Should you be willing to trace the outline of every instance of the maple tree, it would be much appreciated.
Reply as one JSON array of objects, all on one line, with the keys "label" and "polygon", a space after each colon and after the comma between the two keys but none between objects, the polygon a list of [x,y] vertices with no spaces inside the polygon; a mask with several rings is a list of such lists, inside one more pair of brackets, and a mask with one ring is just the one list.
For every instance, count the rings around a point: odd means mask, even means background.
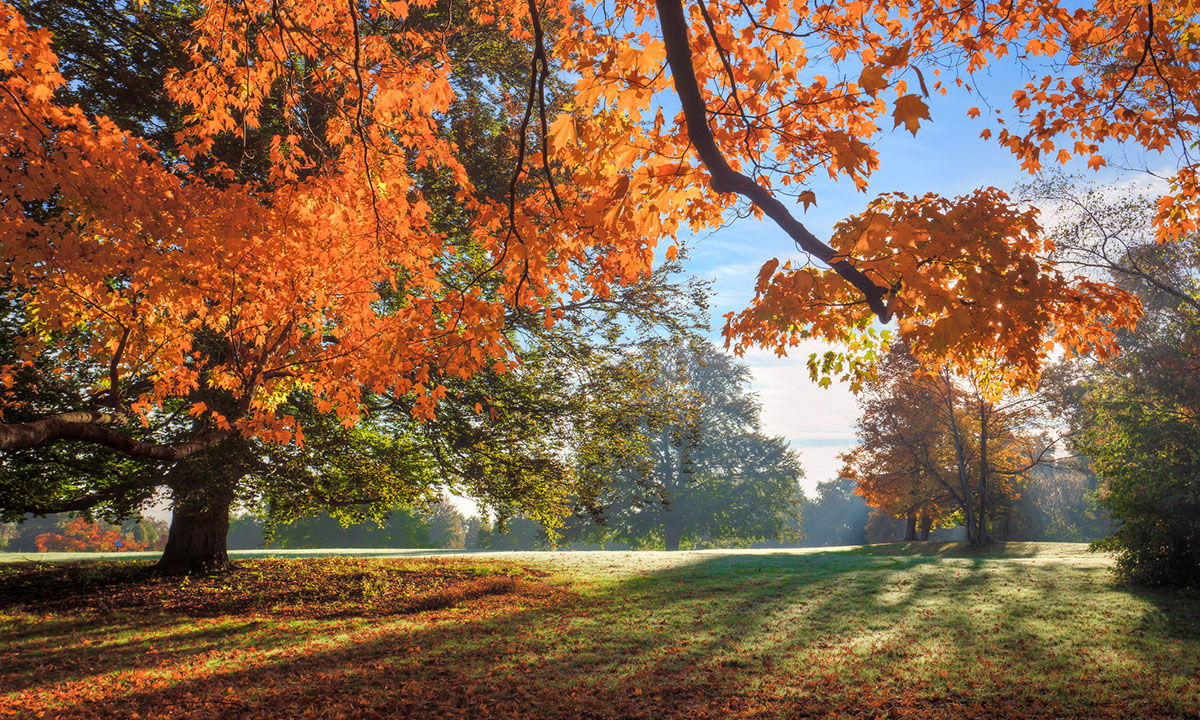
[{"label": "maple tree", "polygon": [[[740,196],[779,225],[815,263],[793,267],[773,259],[762,267],[752,308],[728,316],[724,333],[737,350],[760,344],[784,353],[810,336],[844,344],[844,355],[814,365],[815,374],[839,373],[856,381],[869,374],[873,350],[881,343],[873,320],[896,318],[896,331],[918,355],[966,369],[978,358],[1002,355],[1016,382],[1031,383],[1054,346],[1106,355],[1113,353],[1112,331],[1136,319],[1136,301],[1112,286],[1061,273],[1050,262],[1051,243],[1041,236],[1036,210],[1021,207],[995,188],[983,188],[959,198],[889,194],[870,201],[866,211],[839,224],[827,244],[814,237],[779,198],[790,192],[806,206],[816,200],[816,175],[844,178],[865,190],[879,160],[871,145],[889,121],[915,133],[930,114],[928,95],[971,89],[971,74],[1010,56],[1045,64],[1046,74],[1013,91],[1011,112],[1000,108],[982,132],[1011,150],[1026,170],[1080,156],[1100,168],[1104,142],[1135,142],[1150,151],[1187,150],[1196,130],[1195,8],[1183,3],[1163,5],[1105,1],[1077,7],[1055,2],[952,3],[931,1],[800,3],[659,1],[606,3],[602,21],[585,14],[570,45],[583,121],[563,120],[564,156],[576,179],[599,175],[610,162],[627,169],[626,212],[708,226]],[[1195,166],[1184,155],[1156,218],[1163,240],[1196,226]],[[672,121],[657,100],[673,90],[683,109]],[[686,204],[663,208],[664,185],[677,190]]]},{"label": "maple tree", "polygon": [[41,533],[34,539],[39,552],[54,552],[137,551],[153,549],[162,549],[153,547],[154,543],[142,542],[132,535],[123,531],[122,527],[101,522],[90,521],[79,516],[66,522],[59,533]]},{"label": "maple tree", "polygon": [[[185,193],[202,186],[210,199],[174,209],[221,222],[207,206],[242,194],[252,213],[299,202],[307,220],[320,226],[306,256],[293,257],[270,236],[244,237],[271,229],[269,218],[246,218],[240,229],[232,224],[223,250],[213,238],[189,237],[195,248],[237,261],[204,269],[212,255],[184,260],[189,250],[168,237],[159,250],[133,240],[125,267],[102,269],[62,291],[76,296],[75,318],[58,327],[41,327],[42,298],[29,277],[11,289],[5,318],[14,330],[3,441],[10,448],[31,444],[40,461],[55,453],[91,465],[75,444],[64,447],[49,440],[81,440],[171,464],[137,468],[133,478],[101,470],[87,482],[58,482],[53,470],[30,472],[31,485],[4,488],[5,511],[81,510],[97,503],[133,506],[165,481],[175,497],[175,538],[162,562],[187,567],[223,565],[226,509],[236,499],[269,499],[272,512],[285,517],[351,501],[376,509],[414,500],[431,484],[428,459],[414,463],[377,429],[348,430],[364,409],[383,421],[384,433],[395,434],[413,415],[428,418],[434,398],[445,400],[451,386],[461,407],[419,433],[443,447],[458,483],[485,499],[545,515],[566,481],[530,444],[546,426],[510,403],[538,387],[527,380],[505,381],[513,348],[525,331],[550,324],[525,266],[506,289],[500,262],[473,239],[477,215],[453,178],[413,157],[401,163],[425,189],[430,206],[423,235],[402,240],[430,246],[407,260],[437,278],[426,282],[384,253],[379,239],[346,228],[344,252],[374,257],[373,278],[339,262],[320,234],[339,231],[329,218],[306,215],[317,199],[296,196],[299,185],[313,190],[316,167],[297,171],[291,187],[274,176],[280,165],[261,162],[282,122],[277,117],[247,131],[239,145],[223,135],[188,168],[171,158],[186,152],[187,110],[171,102],[148,103],[136,92],[163,82],[183,49],[170,45],[198,16],[168,2],[144,11],[121,7],[126,33],[106,38],[100,10],[84,2],[61,19],[70,83],[51,77],[61,95],[115,115],[108,127],[119,151],[138,129],[174,119],[176,132],[149,134],[163,147],[141,144],[133,167]],[[490,83],[511,77],[512,40],[480,30],[457,37],[448,50],[469,67],[482,47],[487,61],[455,78],[460,104],[431,119],[447,147],[458,137],[475,143],[461,154],[483,203],[507,193],[507,127],[495,121],[506,89]],[[591,312],[614,315],[637,304],[643,322],[667,316],[671,302],[645,277],[639,287],[612,291],[601,281],[552,306],[559,319]],[[108,50],[125,48],[133,57],[152,57],[137,80],[143,88],[110,87]],[[349,150],[310,134],[325,98],[315,91],[302,98],[311,153]],[[53,190],[44,216],[25,220],[52,224],[76,211],[69,195]],[[44,53],[34,70],[50,69],[46,34],[30,31],[13,16],[13,29]],[[106,250],[126,242],[106,227],[99,236],[76,238]],[[589,265],[603,261],[604,251],[585,247],[562,262]],[[165,42],[148,46],[138,24],[144,21],[164,27]],[[375,199],[350,211],[357,218],[372,218],[381,205]],[[580,340],[560,333],[554,342],[582,356]],[[46,412],[71,402],[96,410],[81,414]],[[76,108],[64,111],[88,130],[89,116]],[[56,227],[46,227],[46,247],[55,247]],[[164,297],[146,295],[144,282],[153,282]],[[47,22],[66,8],[54,7],[40,13]],[[355,171],[342,168],[338,179],[353,183]],[[87,230],[84,220],[72,218],[71,229]],[[274,310],[256,305],[270,295]],[[168,336],[182,358],[161,342]],[[529,301],[510,302],[510,290]],[[492,317],[470,319],[477,309]],[[46,378],[60,380],[49,393]],[[395,63],[412,61],[396,52]],[[304,480],[316,468],[324,475]]]},{"label": "maple tree", "polygon": [[1006,512],[1018,495],[1028,472],[1050,459],[1061,438],[1048,434],[1053,393],[1003,393],[1006,374],[981,368],[967,376],[955,376],[946,371],[925,370],[900,344],[892,348],[883,362],[885,377],[868,388],[862,396],[862,414],[857,424],[859,445],[842,456],[845,464],[840,474],[857,482],[857,491],[870,505],[898,517],[910,519],[910,535],[919,517],[925,527],[954,519],[966,527],[968,543],[981,544],[990,541],[990,521]]}]

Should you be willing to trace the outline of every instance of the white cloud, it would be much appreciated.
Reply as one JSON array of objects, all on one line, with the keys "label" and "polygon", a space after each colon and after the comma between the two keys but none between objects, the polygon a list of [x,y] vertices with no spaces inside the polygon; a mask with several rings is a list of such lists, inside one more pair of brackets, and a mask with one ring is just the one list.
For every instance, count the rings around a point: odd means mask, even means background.
[{"label": "white cloud", "polygon": [[855,398],[846,385],[836,383],[828,388],[821,388],[810,379],[806,363],[809,354],[826,350],[827,346],[817,342],[805,342],[790,355],[781,359],[769,351],[749,350],[743,358],[753,374],[753,387],[762,402],[762,425],[767,434],[783,436],[800,454],[807,474],[802,484],[809,491],[818,483],[835,477],[841,465],[836,456],[854,446],[853,425],[859,413]]}]

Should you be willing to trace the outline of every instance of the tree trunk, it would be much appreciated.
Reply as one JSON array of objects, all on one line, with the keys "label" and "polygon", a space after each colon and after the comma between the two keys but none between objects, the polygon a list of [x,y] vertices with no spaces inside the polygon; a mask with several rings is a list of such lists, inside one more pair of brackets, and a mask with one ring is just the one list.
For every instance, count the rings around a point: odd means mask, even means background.
[{"label": "tree trunk", "polygon": [[664,535],[665,549],[669,551],[675,551],[679,550],[681,535],[681,529],[668,518],[664,525]]},{"label": "tree trunk", "polygon": [[970,487],[968,463],[955,412],[954,389],[947,375],[943,374],[943,381],[947,387],[946,398],[947,418],[949,423],[955,454],[956,471],[963,500],[962,506],[967,543],[971,545],[977,544],[974,508],[974,496]]},{"label": "tree trunk", "polygon": [[229,562],[226,543],[229,526],[229,514],[234,496],[232,488],[222,486],[192,487],[173,488],[174,496],[173,516],[165,549],[155,569],[162,574],[172,575],[212,573],[228,568]]},{"label": "tree trunk", "polygon": [[977,517],[977,528],[973,544],[981,545],[989,543],[987,527],[988,499],[988,465],[989,461],[988,452],[988,412],[981,395],[978,401],[980,420],[980,428],[979,443],[980,447],[979,502]]},{"label": "tree trunk", "polygon": [[917,517],[909,515],[905,520],[906,524],[905,530],[904,541],[917,541]]},{"label": "tree trunk", "polygon": [[928,516],[923,516],[920,521],[919,540],[924,541],[928,541],[932,528],[932,519]]}]

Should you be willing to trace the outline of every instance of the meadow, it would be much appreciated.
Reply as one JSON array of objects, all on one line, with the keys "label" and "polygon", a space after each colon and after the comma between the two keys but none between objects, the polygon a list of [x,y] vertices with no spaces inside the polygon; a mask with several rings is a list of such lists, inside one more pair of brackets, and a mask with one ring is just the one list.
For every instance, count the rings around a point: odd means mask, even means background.
[{"label": "meadow", "polygon": [[954,545],[916,543],[852,548],[769,551],[482,553],[428,557],[402,552],[294,553],[273,557],[240,557],[233,573],[181,581],[149,577],[147,560],[0,556],[0,611],[0,716],[72,720],[89,718],[906,718],[1200,718],[1200,600],[1127,587],[1113,580],[1110,559],[1074,544],[1008,543],[981,555]]}]

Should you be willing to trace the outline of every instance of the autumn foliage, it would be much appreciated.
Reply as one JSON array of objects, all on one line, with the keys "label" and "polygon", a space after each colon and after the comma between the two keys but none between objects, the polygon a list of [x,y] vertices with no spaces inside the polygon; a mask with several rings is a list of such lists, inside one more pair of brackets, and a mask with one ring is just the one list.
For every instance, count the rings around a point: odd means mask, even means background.
[{"label": "autumn foliage", "polygon": [[[631,181],[624,205],[632,217],[657,217],[664,184],[686,194],[665,212],[697,227],[712,226],[740,193],[828,267],[769,262],[761,269],[753,307],[727,317],[726,336],[737,350],[757,345],[785,352],[811,336],[842,343],[848,354],[841,364],[816,368],[860,378],[865,353],[879,346],[872,320],[896,316],[898,333],[922,357],[965,369],[978,357],[1003,356],[1017,381],[1029,382],[1055,343],[1105,356],[1113,352],[1111,331],[1136,320],[1136,301],[1118,289],[1055,271],[1034,210],[1020,207],[994,187],[959,197],[886,195],[869,202],[866,211],[841,223],[825,247],[772,199],[790,193],[805,207],[821,198],[816,185],[823,178],[847,180],[865,191],[880,159],[870,143],[892,126],[916,133],[930,118],[929,96],[973,91],[971,75],[1013,57],[1047,70],[1005,99],[988,98],[995,110],[981,120],[981,134],[1009,148],[1025,170],[1078,158],[1095,168],[1103,166],[1106,143],[1131,142],[1153,152],[1184,148],[1196,136],[1196,36],[1188,31],[1194,7],[1103,1],[1079,8],[1056,2],[943,3],[924,0],[832,3],[704,2],[682,9],[667,0],[657,3],[617,2],[602,22],[589,13],[577,21],[568,67],[580,74],[577,101],[586,121],[561,122],[565,163],[597,177],[610,162]],[[1184,162],[1173,178],[1172,193],[1161,200],[1157,228],[1164,240],[1197,226],[1196,167]],[[686,118],[665,116],[658,96],[676,89],[688,113],[690,73],[702,112]],[[680,34],[691,55],[684,64],[669,57]],[[657,15],[663,33],[639,32]]]},{"label": "autumn foliage", "polygon": [[[549,312],[563,294],[598,293],[646,273],[659,241],[720,223],[740,193],[834,269],[764,265],[753,307],[728,319],[726,334],[735,346],[790,347],[811,335],[842,342],[854,356],[875,345],[872,318],[893,316],[915,352],[959,365],[983,354],[1002,354],[1020,379],[1034,374],[1054,342],[1107,355],[1113,330],[1136,319],[1136,303],[1111,287],[1061,275],[1048,265],[1035,214],[990,188],[959,198],[882,196],[842,224],[826,246],[795,220],[772,194],[794,192],[803,205],[819,200],[818,179],[845,179],[864,190],[879,162],[871,141],[892,125],[915,133],[930,118],[929,95],[970,90],[969,75],[1012,55],[1060,68],[1014,91],[981,131],[1009,148],[1026,169],[1078,156],[1099,167],[1107,141],[1134,142],[1154,152],[1194,138],[1197,52],[1189,8],[1107,0],[1077,9],[1054,2],[948,4],[926,0],[839,3],[709,2],[680,10],[672,1],[615,3],[600,17],[590,5],[490,1],[432,27],[419,21],[431,3],[215,2],[207,3],[193,29],[187,65],[171,70],[164,91],[186,112],[187,124],[168,153],[101,117],[55,101],[62,85],[49,37],[4,5],[0,70],[6,102],[0,111],[3,256],[46,339],[88,328],[82,352],[109,369],[96,391],[144,416],[202,386],[233,396],[229,408],[193,401],[188,410],[213,428],[281,441],[302,439],[302,427],[274,410],[289,389],[309,389],[322,409],[354,422],[361,387],[417,393],[423,415],[445,394],[436,375],[466,375],[513,358],[503,335],[506,307]],[[516,129],[511,193],[490,194],[477,187],[444,118],[455,96],[455,70],[445,39],[485,25],[533,48],[530,95],[510,98]],[[1196,165],[1184,164],[1160,204],[1159,230],[1164,239],[1196,227]],[[267,175],[253,179],[222,160],[221,145],[266,133]],[[429,194],[431,177],[448,188],[470,220],[468,233],[451,236],[438,225]],[[564,111],[546,110],[544,92],[551,65],[578,79]],[[674,89],[685,105],[677,116],[662,99]],[[320,98],[321,123],[312,122],[313,98]]]},{"label": "autumn foliage", "polygon": [[[805,253],[801,263],[770,260],[761,267],[751,308],[726,316],[725,337],[736,353],[757,345],[785,354],[810,337],[840,346],[809,366],[824,383],[841,376],[859,388],[894,333],[928,366],[962,374],[988,359],[1009,387],[1031,387],[1055,348],[1105,358],[1115,353],[1114,333],[1138,320],[1138,303],[1130,293],[1056,268],[1036,211],[989,187],[952,198],[916,193],[879,195],[821,239],[798,219],[797,211],[823,199],[825,181],[867,190],[881,160],[873,145],[888,130],[916,133],[935,118],[932,97],[977,91],[972,76],[1016,59],[1032,70],[1033,79],[967,113],[1027,171],[1074,159],[1098,170],[1122,143],[1144,153],[1179,152],[1158,205],[1154,232],[1165,242],[1200,228],[1200,167],[1188,156],[1200,117],[1196,9],[1188,4],[1101,0],[1081,6],[1053,0],[960,3],[937,0],[838,0],[822,3],[746,0],[585,2],[517,0],[325,3],[314,0],[212,0],[196,6],[165,5],[178,21],[170,51],[127,91],[168,101],[151,116],[78,99],[45,29],[32,27],[12,4],[0,9],[0,254],[5,264],[6,320],[20,329],[0,372],[0,448],[14,451],[72,439],[172,463],[223,442],[303,443],[306,422],[288,400],[297,398],[348,427],[358,422],[371,395],[399,396],[417,418],[432,418],[457,380],[510,369],[521,360],[511,320],[534,317],[552,326],[566,303],[605,297],[650,273],[658,250],[675,258],[682,233],[719,227],[736,210],[771,218]],[[54,510],[84,510],[125,492],[109,486],[50,503]],[[49,377],[67,377],[83,390],[70,403],[42,401]],[[121,10],[133,28],[161,6],[147,3]],[[48,508],[19,499],[8,511]]]},{"label": "autumn foliage", "polygon": [[1009,375],[982,367],[966,377],[924,368],[901,346],[894,346],[882,363],[884,378],[867,389],[861,397],[862,413],[857,423],[858,445],[841,456],[845,464],[839,474],[856,482],[856,491],[870,505],[894,516],[936,524],[952,521],[965,527],[970,543],[986,543],[990,538],[990,528],[1010,511],[1034,467],[1053,458],[1058,439],[1044,431],[1051,424],[1049,394],[1005,392]]},{"label": "autumn foliage", "polygon": [[90,521],[84,518],[74,518],[65,524],[61,533],[44,533],[37,536],[35,541],[39,552],[92,552],[137,551],[159,549],[166,540],[165,534],[161,538],[161,542],[151,543],[139,541],[131,535],[122,531],[122,527],[102,522]]}]

